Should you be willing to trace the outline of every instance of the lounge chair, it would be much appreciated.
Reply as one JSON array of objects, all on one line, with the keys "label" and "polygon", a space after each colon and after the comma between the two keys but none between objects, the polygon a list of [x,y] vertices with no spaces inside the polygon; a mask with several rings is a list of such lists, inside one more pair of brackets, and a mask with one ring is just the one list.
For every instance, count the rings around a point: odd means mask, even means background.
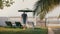
[{"label": "lounge chair", "polygon": [[5,21],[6,25],[10,27],[12,27],[12,25],[11,21]]},{"label": "lounge chair", "polygon": [[16,27],[20,27],[21,29],[22,26],[20,22],[15,22],[16,26]]}]

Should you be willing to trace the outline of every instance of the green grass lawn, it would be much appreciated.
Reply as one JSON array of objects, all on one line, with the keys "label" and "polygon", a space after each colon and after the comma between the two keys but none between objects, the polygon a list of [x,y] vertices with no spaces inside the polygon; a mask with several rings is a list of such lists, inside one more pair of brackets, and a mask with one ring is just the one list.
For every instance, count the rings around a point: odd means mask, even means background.
[{"label": "green grass lawn", "polygon": [[0,34],[48,34],[47,31],[48,33],[47,28],[35,28],[34,30],[32,29],[28,29],[24,30],[19,28],[8,28],[0,27]]}]

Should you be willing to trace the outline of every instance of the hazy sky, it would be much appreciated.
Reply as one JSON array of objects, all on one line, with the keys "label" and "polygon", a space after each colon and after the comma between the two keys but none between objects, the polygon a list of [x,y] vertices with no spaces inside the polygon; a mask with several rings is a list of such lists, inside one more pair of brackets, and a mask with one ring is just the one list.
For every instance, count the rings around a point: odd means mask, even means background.
[{"label": "hazy sky", "polygon": [[[24,3],[23,0],[13,0],[16,2],[12,5],[10,6],[12,7],[6,7],[2,10],[0,10],[0,17],[5,17],[16,16],[20,16],[22,14],[17,11],[19,10],[28,8],[32,10],[35,8],[33,8],[34,4],[37,0],[24,0]],[[28,16],[33,16],[31,14],[32,14],[31,12],[30,15]],[[28,13],[28,14],[29,14],[30,13]]]},{"label": "hazy sky", "polygon": [[[21,14],[21,13],[17,11],[19,10],[28,8],[32,10],[35,8],[33,8],[35,3],[37,0],[24,0],[24,2],[21,0],[13,0],[16,2],[10,7],[6,7],[2,10],[0,10],[0,17],[5,17],[16,16],[20,16]],[[50,12],[50,13],[46,15],[46,17],[51,16],[57,16],[60,12],[60,6],[57,6],[56,8],[51,11],[53,12]],[[28,13],[29,16],[32,16],[32,13]]]}]

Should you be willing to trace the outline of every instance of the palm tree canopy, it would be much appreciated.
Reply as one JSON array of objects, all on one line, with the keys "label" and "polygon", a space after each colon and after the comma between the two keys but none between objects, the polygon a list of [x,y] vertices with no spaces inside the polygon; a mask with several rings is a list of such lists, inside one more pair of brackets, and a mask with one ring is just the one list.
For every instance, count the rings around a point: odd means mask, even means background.
[{"label": "palm tree canopy", "polygon": [[0,9],[3,9],[6,5],[8,7],[12,5],[14,3],[13,0],[0,0]]},{"label": "palm tree canopy", "polygon": [[[60,4],[60,0],[38,0],[35,5],[35,9],[36,7],[34,15],[36,12],[38,16],[39,15],[40,15],[40,19],[43,19],[47,13],[55,7]],[[40,8],[41,8],[40,11],[37,12],[37,10]],[[39,7],[39,6],[40,6],[41,7]]]}]

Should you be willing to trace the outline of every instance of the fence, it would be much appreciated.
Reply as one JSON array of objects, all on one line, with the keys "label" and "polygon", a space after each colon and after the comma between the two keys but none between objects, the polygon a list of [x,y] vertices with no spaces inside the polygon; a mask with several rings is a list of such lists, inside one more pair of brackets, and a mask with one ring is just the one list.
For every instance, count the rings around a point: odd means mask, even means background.
[{"label": "fence", "polygon": [[49,26],[60,26],[60,18],[54,17],[56,18],[46,18],[46,25]]},{"label": "fence", "polygon": [[[40,27],[51,26],[60,26],[60,18],[47,18],[44,20],[42,21],[38,19],[40,18],[36,18],[36,19],[32,17],[30,17],[29,16],[28,21],[33,21],[34,22],[36,27]],[[23,25],[21,17],[0,17],[0,26],[6,26],[5,21],[11,21],[13,25],[16,21],[17,21],[21,22]],[[33,23],[29,23],[30,27],[32,24]],[[30,24],[31,24],[31,25],[30,26]]]}]

